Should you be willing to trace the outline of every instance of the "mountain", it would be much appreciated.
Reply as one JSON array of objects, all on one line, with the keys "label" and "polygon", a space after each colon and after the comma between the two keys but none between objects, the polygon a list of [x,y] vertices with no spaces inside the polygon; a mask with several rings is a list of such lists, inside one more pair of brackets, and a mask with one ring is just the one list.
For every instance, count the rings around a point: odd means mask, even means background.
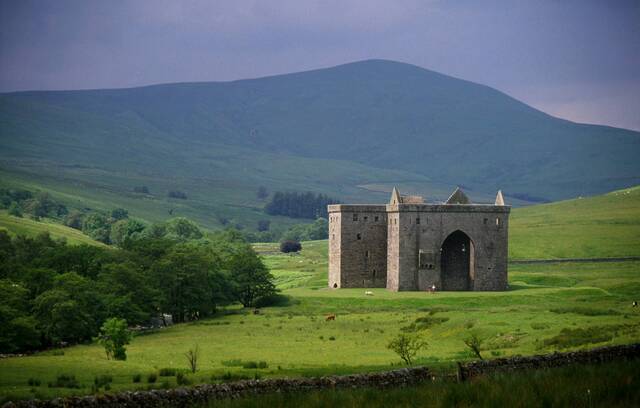
[{"label": "mountain", "polygon": [[[475,199],[486,200],[500,187],[509,195],[526,201],[553,200],[596,194],[640,183],[640,133],[609,127],[573,123],[542,113],[496,90],[411,65],[389,61],[369,60],[319,70],[232,82],[185,83],[107,90],[21,92],[0,94],[0,178],[39,185],[96,205],[119,204],[148,219],[163,218],[170,209],[214,227],[220,218],[229,216],[251,223],[262,217],[261,202],[254,197],[256,188],[262,184],[272,191],[288,189],[320,191],[354,202],[386,200],[392,184],[400,185],[402,191],[421,193],[431,200],[444,199],[454,185],[463,185]],[[187,192],[188,200],[167,199],[166,192],[174,188]],[[136,185],[147,185],[152,194],[142,197],[131,190]]]}]

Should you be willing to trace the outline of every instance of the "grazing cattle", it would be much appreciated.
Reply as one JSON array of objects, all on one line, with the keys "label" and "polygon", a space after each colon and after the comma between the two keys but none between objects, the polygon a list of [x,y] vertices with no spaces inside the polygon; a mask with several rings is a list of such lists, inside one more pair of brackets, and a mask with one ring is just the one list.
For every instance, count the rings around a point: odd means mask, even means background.
[{"label": "grazing cattle", "polygon": [[336,319],[336,315],[334,314],[330,315],[327,315],[325,319],[327,321],[333,321],[331,320],[335,321]]},{"label": "grazing cattle", "polygon": [[638,306],[638,302],[637,301],[633,301],[632,306],[633,307],[637,307]]},{"label": "grazing cattle", "polygon": [[373,292],[371,291],[365,291],[365,295],[368,296],[373,296]]}]

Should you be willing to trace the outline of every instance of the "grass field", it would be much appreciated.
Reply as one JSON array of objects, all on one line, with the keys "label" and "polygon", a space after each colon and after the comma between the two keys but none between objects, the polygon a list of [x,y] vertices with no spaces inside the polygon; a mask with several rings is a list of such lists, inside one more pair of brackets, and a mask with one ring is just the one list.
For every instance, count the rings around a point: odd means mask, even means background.
[{"label": "grass field", "polygon": [[80,231],[49,220],[36,221],[28,218],[21,218],[8,215],[6,211],[0,210],[0,230],[6,230],[11,236],[22,235],[32,237],[44,232],[49,232],[52,238],[57,239],[65,239],[68,244],[75,245],[83,244],[99,246],[107,246],[94,240]]},{"label": "grass field", "polygon": [[258,407],[387,407],[395,406],[408,407],[535,407],[539,406],[568,407],[631,407],[640,405],[640,361],[610,363],[599,365],[582,365],[542,370],[490,375],[470,382],[460,383],[440,380],[411,387],[386,389],[327,390],[299,393],[281,393],[212,402],[207,406],[225,408]]},{"label": "grass field", "polygon": [[[304,242],[302,253],[290,255],[278,254],[276,244],[255,244],[274,275],[278,286],[291,299],[288,305],[266,308],[258,315],[234,306],[215,318],[172,327],[153,334],[136,337],[128,348],[128,361],[109,361],[98,344],[90,344],[39,353],[33,356],[0,360],[0,400],[89,393],[97,375],[112,375],[111,390],[176,386],[176,376],[160,377],[151,385],[147,377],[164,368],[187,369],[184,353],[197,343],[201,350],[201,365],[197,373],[186,377],[193,383],[216,381],[227,378],[311,375],[381,370],[397,367],[399,360],[385,345],[404,328],[417,327],[429,346],[418,357],[416,364],[424,364],[439,370],[448,370],[458,361],[472,358],[462,340],[473,331],[484,339],[483,354],[487,357],[533,354],[640,341],[640,311],[630,305],[640,292],[640,262],[511,265],[509,272],[510,291],[481,293],[443,292],[432,294],[417,292],[392,293],[382,289],[373,289],[373,296],[365,296],[364,289],[326,290],[327,250],[326,241]],[[540,258],[638,255],[638,205],[640,190],[636,188],[596,198],[571,201],[513,211],[510,256],[520,258]],[[51,388],[46,385],[62,374],[75,375],[81,388]],[[267,364],[265,368],[242,368],[262,361]],[[325,322],[324,315],[337,313],[336,321]],[[40,386],[28,385],[29,379],[39,379]],[[133,383],[135,374],[140,374],[141,382]],[[539,249],[546,246],[552,254]],[[595,245],[599,252],[589,251]]]}]

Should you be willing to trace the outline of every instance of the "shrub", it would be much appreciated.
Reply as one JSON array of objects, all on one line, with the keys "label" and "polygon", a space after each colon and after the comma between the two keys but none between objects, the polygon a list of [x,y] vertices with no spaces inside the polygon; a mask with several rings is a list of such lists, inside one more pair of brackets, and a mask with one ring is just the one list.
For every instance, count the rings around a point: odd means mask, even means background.
[{"label": "shrub", "polygon": [[99,341],[104,347],[108,359],[122,360],[126,360],[126,349],[124,346],[130,342],[132,335],[128,330],[126,320],[117,318],[110,318],[102,325],[100,333]]},{"label": "shrub", "polygon": [[80,385],[76,379],[74,375],[60,374],[54,382],[49,382],[48,385],[49,388],[80,388]]},{"label": "shrub", "polygon": [[182,191],[177,190],[173,190],[168,192],[168,197],[172,198],[181,199],[187,199],[187,194]]},{"label": "shrub", "polygon": [[407,334],[401,333],[387,344],[387,348],[393,351],[400,356],[400,357],[407,365],[411,365],[414,358],[420,350],[426,347],[427,343],[422,340],[417,334]]},{"label": "shrub", "polygon": [[245,369],[254,369],[258,368],[258,363],[254,361],[246,361],[248,362],[244,362],[242,366]]},{"label": "shrub", "polygon": [[152,373],[148,375],[147,380],[148,383],[155,383],[157,379],[157,375],[156,373]]},{"label": "shrub", "polygon": [[483,360],[483,358],[480,353],[480,348],[483,341],[476,333],[472,333],[467,338],[463,340],[465,345],[471,350],[471,352],[481,360]]},{"label": "shrub", "polygon": [[94,385],[98,388],[103,387],[112,382],[114,380],[113,379],[111,375],[99,375],[94,378]]},{"label": "shrub", "polygon": [[337,340],[336,339],[334,336],[330,336],[328,339],[328,340],[333,341]]},{"label": "shrub", "polygon": [[135,374],[134,376],[133,374],[132,381],[133,383],[137,383],[141,382],[141,378],[142,378],[141,374]]},{"label": "shrub", "polygon": [[302,246],[300,242],[292,240],[285,240],[280,243],[280,250],[282,253],[286,253],[299,252],[302,248]]},{"label": "shrub", "polygon": [[175,368],[161,368],[159,371],[159,376],[164,377],[166,377],[175,376],[177,371]]},{"label": "shrub", "polygon": [[196,344],[193,348],[189,349],[185,354],[185,356],[188,362],[189,366],[190,369],[192,373],[195,373],[197,369],[197,366],[200,353],[198,345]]},{"label": "shrub", "polygon": [[182,372],[178,372],[176,376],[176,381],[178,385],[187,385],[191,384],[191,380]]},{"label": "shrub", "polygon": [[267,362],[263,361],[259,361],[258,364],[258,368],[260,369],[264,369],[268,368],[268,366]]},{"label": "shrub", "polygon": [[41,384],[41,380],[36,378],[29,378],[28,381],[28,385],[31,386],[40,386]]}]

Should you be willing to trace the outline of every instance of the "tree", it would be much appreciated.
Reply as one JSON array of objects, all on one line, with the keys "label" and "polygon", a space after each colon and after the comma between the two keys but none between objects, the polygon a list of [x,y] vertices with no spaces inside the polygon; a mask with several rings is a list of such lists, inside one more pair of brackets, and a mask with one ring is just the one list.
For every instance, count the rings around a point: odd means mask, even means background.
[{"label": "tree", "polygon": [[189,349],[185,354],[185,356],[187,359],[189,366],[190,369],[192,373],[195,373],[197,369],[197,365],[200,353],[198,344],[196,344],[193,348]]},{"label": "tree", "polygon": [[84,214],[77,210],[72,210],[65,216],[64,221],[65,225],[78,230],[82,230]]},{"label": "tree", "polygon": [[82,229],[83,232],[98,241],[109,244],[110,242],[110,232],[111,226],[109,222],[107,217],[103,214],[97,213],[91,213],[84,218]]},{"label": "tree", "polygon": [[465,344],[473,353],[476,356],[481,360],[483,360],[480,349],[483,341],[477,334],[478,333],[471,333],[468,337],[463,340]]},{"label": "tree", "polygon": [[411,365],[414,357],[419,351],[427,346],[427,343],[422,340],[417,334],[410,334],[400,333],[398,336],[391,340],[387,346],[387,348],[393,351],[400,356],[403,361],[408,365]]},{"label": "tree", "polygon": [[166,223],[166,234],[167,238],[183,241],[202,238],[203,235],[197,224],[183,217],[178,217],[170,220]]},{"label": "tree", "polygon": [[132,336],[128,330],[126,320],[117,318],[110,318],[105,321],[100,330],[99,343],[103,345],[108,359],[122,360],[126,360],[126,350],[125,345],[129,344]]},{"label": "tree", "polygon": [[254,250],[247,244],[241,246],[237,252],[232,255],[228,263],[228,270],[230,271],[234,289],[235,299],[242,303],[244,307],[249,307],[254,305],[256,301],[262,298],[270,296],[276,293],[276,289],[273,281],[273,277]]},{"label": "tree", "polygon": [[140,236],[147,226],[140,221],[135,219],[122,219],[111,225],[110,240],[115,245],[122,247],[127,240],[135,239]]},{"label": "tree", "polygon": [[257,227],[258,231],[262,232],[264,231],[268,231],[270,227],[270,221],[268,220],[259,220],[258,223]]},{"label": "tree", "polygon": [[213,298],[211,282],[212,276],[216,276],[218,264],[213,254],[207,252],[205,248],[185,243],[176,245],[164,256],[154,264],[154,274],[160,283],[158,287],[162,293],[162,309],[172,314],[175,322],[183,322],[187,320],[209,315],[214,311],[216,303],[222,300]]},{"label": "tree", "polygon": [[257,198],[260,200],[262,200],[268,197],[269,194],[265,186],[260,186],[257,191]]},{"label": "tree", "polygon": [[300,242],[293,240],[285,240],[280,243],[280,251],[284,253],[299,252],[302,248],[302,246]]},{"label": "tree", "polygon": [[8,214],[16,217],[20,217],[20,219],[23,215],[22,210],[18,204],[15,201],[11,203],[8,210]]},{"label": "tree", "polygon": [[111,211],[111,218],[115,220],[120,220],[127,219],[128,217],[128,212],[126,209],[122,208],[116,208]]}]

